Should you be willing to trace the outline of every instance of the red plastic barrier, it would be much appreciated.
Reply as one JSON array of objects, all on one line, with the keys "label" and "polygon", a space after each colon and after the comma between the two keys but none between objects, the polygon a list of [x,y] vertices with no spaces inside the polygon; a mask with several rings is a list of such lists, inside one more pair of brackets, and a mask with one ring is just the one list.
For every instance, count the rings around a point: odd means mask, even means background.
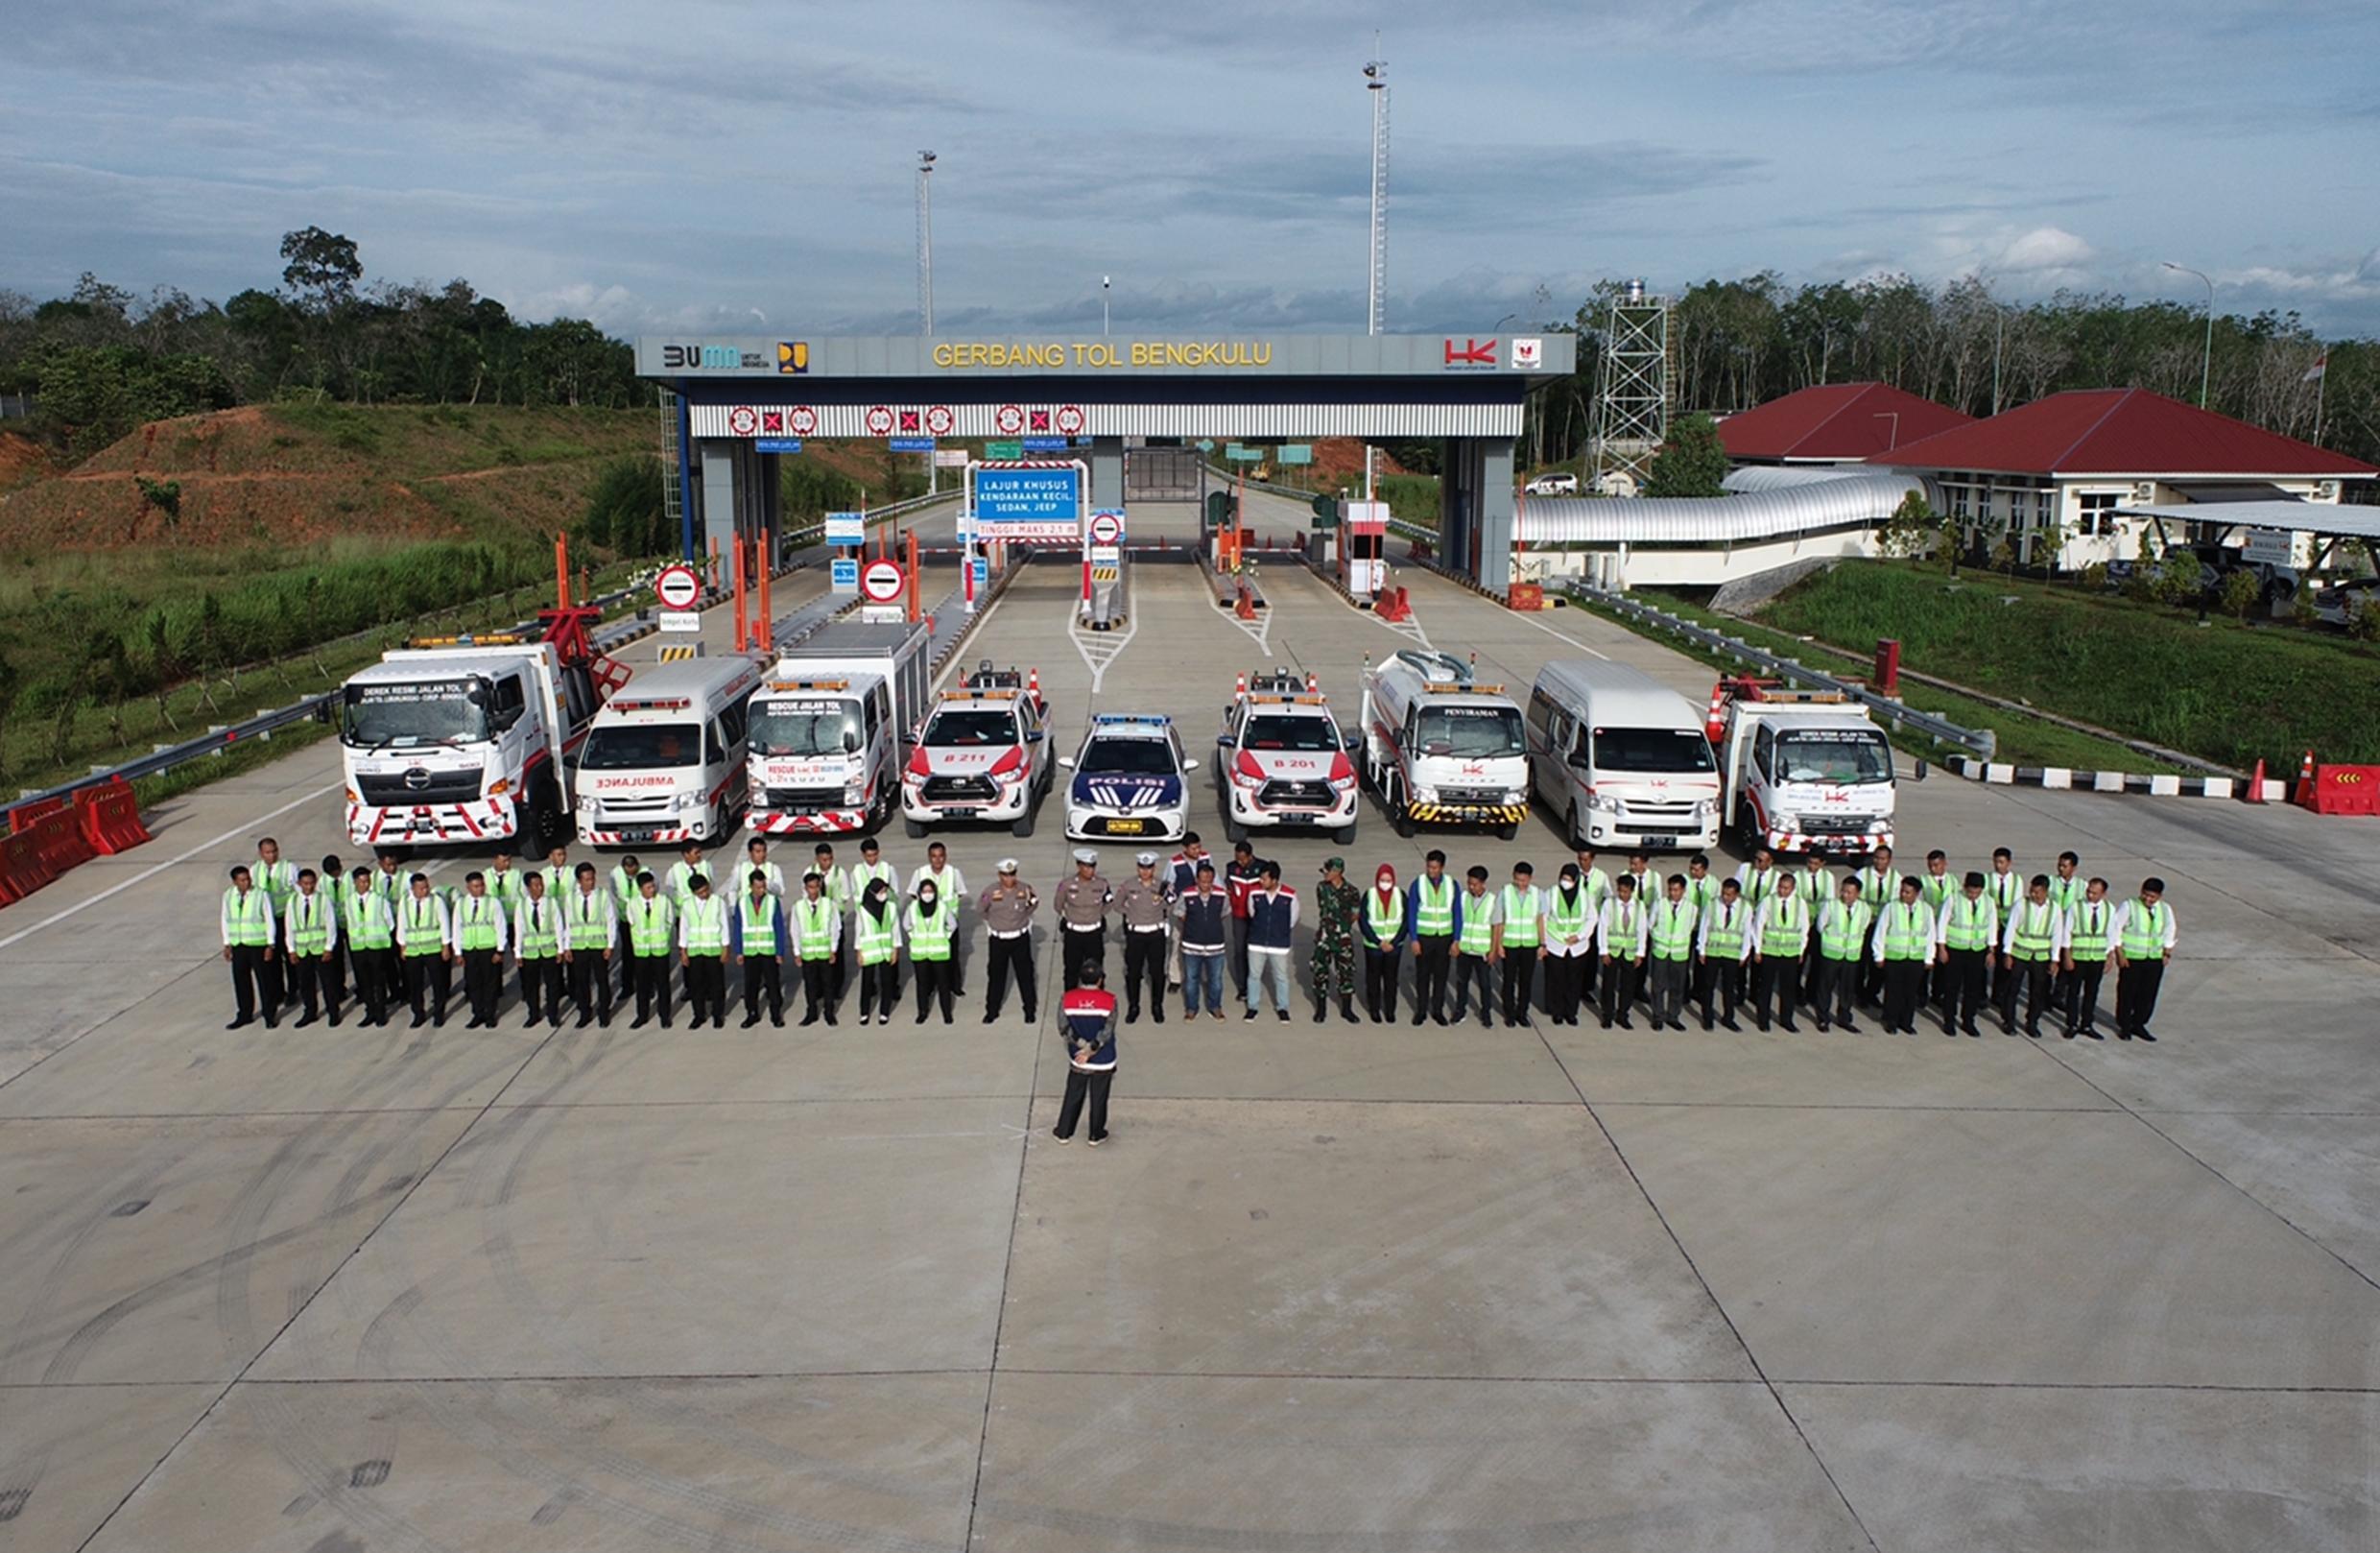
[{"label": "red plastic barrier", "polygon": [[2380,814],[2380,765],[2316,765],[2310,777],[2299,779],[2297,801],[2317,814],[2371,816]]},{"label": "red plastic barrier", "polygon": [[97,787],[82,789],[75,796],[78,820],[85,840],[96,854],[114,855],[154,839],[143,824],[131,786],[119,776]]},{"label": "red plastic barrier", "polygon": [[1538,611],[1544,609],[1542,585],[1534,583],[1514,583],[1509,587],[1507,599],[1508,608],[1516,611]]},{"label": "red plastic barrier", "polygon": [[59,796],[24,804],[10,811],[10,834],[20,834],[30,830],[39,821],[68,808],[72,801],[69,797]]},{"label": "red plastic barrier", "polygon": [[0,906],[24,898],[51,881],[53,875],[45,869],[37,841],[32,833],[13,831],[0,841]]},{"label": "red plastic barrier", "polygon": [[32,842],[49,880],[53,880],[93,856],[94,852],[72,808],[60,808],[48,813],[21,832],[24,838]]}]

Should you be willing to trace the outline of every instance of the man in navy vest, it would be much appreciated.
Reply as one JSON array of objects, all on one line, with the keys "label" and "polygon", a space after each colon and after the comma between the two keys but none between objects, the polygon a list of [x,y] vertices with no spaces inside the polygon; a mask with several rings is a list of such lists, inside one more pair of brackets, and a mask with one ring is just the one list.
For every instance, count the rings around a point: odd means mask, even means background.
[{"label": "man in navy vest", "polygon": [[1104,989],[1104,968],[1098,961],[1086,960],[1078,968],[1077,986],[1063,993],[1060,1031],[1070,1059],[1066,1087],[1053,1136],[1061,1144],[1070,1142],[1087,1099],[1089,1146],[1096,1148],[1106,1140],[1107,1102],[1116,1060],[1116,998]]}]

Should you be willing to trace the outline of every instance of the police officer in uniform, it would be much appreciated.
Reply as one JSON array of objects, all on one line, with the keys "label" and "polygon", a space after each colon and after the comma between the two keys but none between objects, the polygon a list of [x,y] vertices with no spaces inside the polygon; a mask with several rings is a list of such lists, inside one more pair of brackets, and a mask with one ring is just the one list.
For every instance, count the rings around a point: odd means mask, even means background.
[{"label": "police officer in uniform", "polygon": [[1113,890],[1097,871],[1098,853],[1087,848],[1075,850],[1076,873],[1060,882],[1054,893],[1054,906],[1059,920],[1065,990],[1071,991],[1078,984],[1083,966],[1104,964],[1104,944],[1107,933],[1107,912],[1113,899]]},{"label": "police officer in uniform", "polygon": [[986,1024],[993,1023],[998,1016],[1009,978],[1013,975],[1026,1023],[1035,1024],[1037,993],[1031,942],[1032,919],[1038,906],[1037,892],[1019,880],[1017,859],[1002,858],[996,866],[997,878],[977,899],[977,914],[985,922],[988,940]]},{"label": "police officer in uniform", "polygon": [[1124,969],[1126,984],[1126,1023],[1135,1022],[1141,1014],[1144,982],[1153,1021],[1164,1023],[1165,962],[1170,927],[1170,902],[1167,885],[1156,876],[1157,853],[1144,850],[1135,856],[1135,876],[1115,893],[1115,903],[1124,931]]}]

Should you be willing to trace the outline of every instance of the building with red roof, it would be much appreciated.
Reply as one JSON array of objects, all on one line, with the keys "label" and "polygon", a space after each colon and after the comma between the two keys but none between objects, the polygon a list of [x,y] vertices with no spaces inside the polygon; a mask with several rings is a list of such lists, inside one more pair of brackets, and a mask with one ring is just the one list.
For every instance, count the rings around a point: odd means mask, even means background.
[{"label": "building with red roof", "polygon": [[1971,423],[1972,417],[1881,382],[1814,385],[1725,418],[1719,424],[1720,440],[1737,465],[1822,465],[1855,463],[1895,450],[1913,442]]},{"label": "building with red roof", "polygon": [[[2003,533],[2016,542],[2022,563],[2033,564],[2043,534],[2060,534],[2057,561],[2061,570],[2133,559],[2150,519],[2127,509],[2274,503],[2338,503],[2348,482],[2380,476],[2373,466],[2146,390],[2109,389],[2059,393],[1991,418],[1942,430],[1868,459],[1933,480],[1968,543],[1987,545]],[[2235,527],[2211,510],[2208,526]]]}]

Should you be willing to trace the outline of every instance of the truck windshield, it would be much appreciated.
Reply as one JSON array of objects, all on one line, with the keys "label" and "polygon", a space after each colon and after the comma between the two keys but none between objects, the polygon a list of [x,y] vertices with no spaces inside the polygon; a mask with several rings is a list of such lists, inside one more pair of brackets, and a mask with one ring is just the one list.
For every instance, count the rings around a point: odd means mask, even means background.
[{"label": "truck windshield", "polygon": [[1801,730],[1780,734],[1775,744],[1780,781],[1838,785],[1890,783],[1893,776],[1890,747],[1880,732],[1872,729]]},{"label": "truck windshield", "polygon": [[1160,738],[1095,739],[1084,749],[1077,767],[1085,772],[1132,775],[1171,776],[1177,774],[1169,742]]},{"label": "truck windshield", "polygon": [[855,752],[862,748],[862,721],[857,703],[824,697],[807,700],[782,700],[753,703],[748,727],[750,752],[765,756],[821,756]]},{"label": "truck windshield", "polygon": [[637,770],[699,766],[702,761],[702,737],[700,725],[690,723],[658,725],[614,725],[599,727],[590,731],[582,748],[578,762],[581,770]]},{"label": "truck windshield", "polygon": [[1469,759],[1518,756],[1527,749],[1519,710],[1509,706],[1447,705],[1421,709],[1416,727],[1422,754]]},{"label": "truck windshield", "polygon": [[356,748],[404,748],[482,741],[488,737],[486,681],[473,677],[416,682],[349,684],[344,694],[343,743]]},{"label": "truck windshield", "polygon": [[1014,713],[1005,710],[952,709],[937,712],[923,732],[922,743],[932,747],[977,746],[995,744],[1010,745],[1018,742]]},{"label": "truck windshield", "polygon": [[1341,747],[1336,722],[1326,717],[1256,714],[1249,718],[1243,739],[1244,748],[1254,750],[1305,752],[1336,751]]},{"label": "truck windshield", "polygon": [[1591,761],[1595,770],[1615,773],[1708,773],[1716,768],[1705,737],[1698,730],[1633,728],[1596,728],[1592,732]]}]

